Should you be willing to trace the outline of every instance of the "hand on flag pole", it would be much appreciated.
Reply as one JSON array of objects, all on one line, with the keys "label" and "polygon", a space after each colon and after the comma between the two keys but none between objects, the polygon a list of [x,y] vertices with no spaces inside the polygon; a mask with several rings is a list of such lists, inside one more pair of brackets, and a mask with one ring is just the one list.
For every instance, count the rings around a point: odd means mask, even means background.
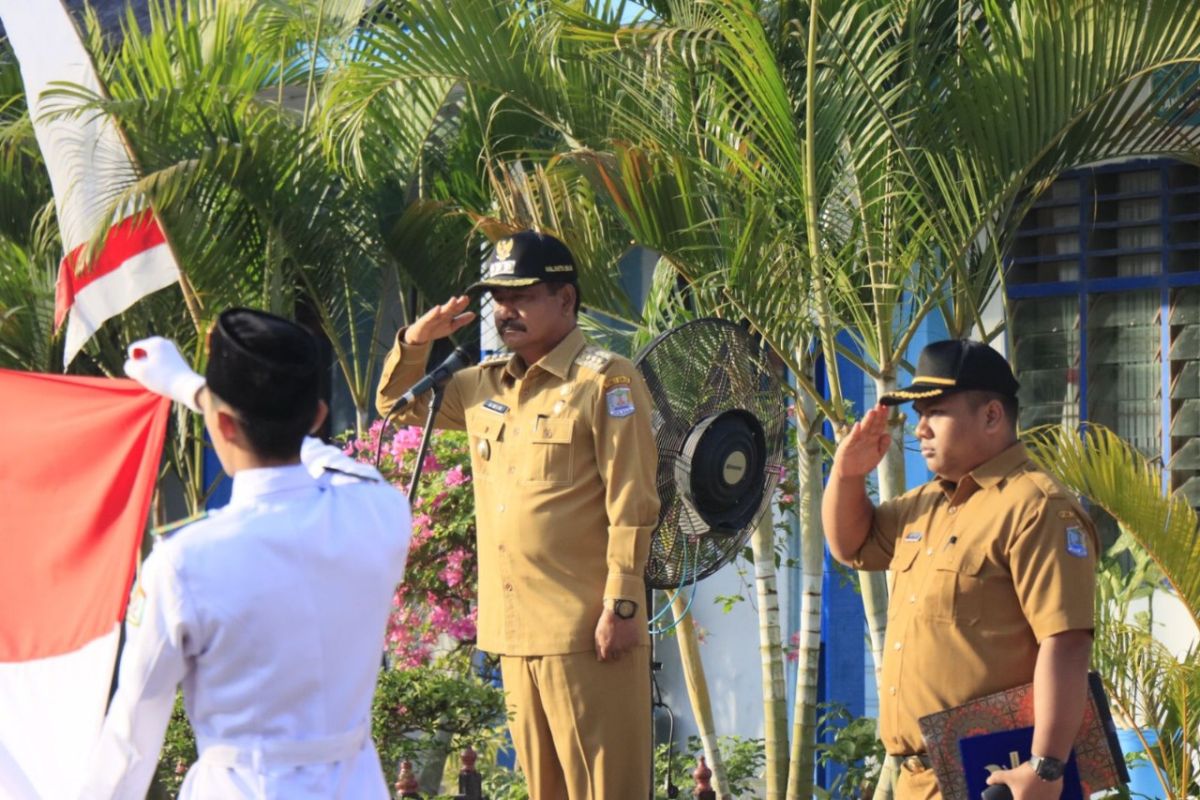
[{"label": "hand on flag pole", "polygon": [[205,378],[191,369],[172,340],[161,337],[152,337],[131,343],[128,348],[128,357],[124,365],[125,374],[142,385],[150,391],[167,397],[186,406],[196,413],[200,411],[197,401],[198,392],[205,384]]}]

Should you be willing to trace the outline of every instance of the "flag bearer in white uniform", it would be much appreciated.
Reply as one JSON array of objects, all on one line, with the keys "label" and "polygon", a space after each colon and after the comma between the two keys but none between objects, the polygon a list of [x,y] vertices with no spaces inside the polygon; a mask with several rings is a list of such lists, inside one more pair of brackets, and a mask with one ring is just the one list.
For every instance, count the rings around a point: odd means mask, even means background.
[{"label": "flag bearer in white uniform", "polygon": [[221,314],[211,335],[205,378],[191,371],[170,341],[158,338],[132,344],[125,372],[152,390],[202,411],[215,451],[233,482],[230,504],[160,541],[144,564],[130,604],[118,683],[88,774],[84,798],[143,798],[152,779],[178,687],[182,683],[187,713],[198,739],[199,759],[186,776],[180,798],[343,798],[365,800],[388,798],[387,786],[370,734],[370,709],[394,586],[402,577],[410,533],[409,509],[403,496],[371,469],[306,435],[322,422],[327,409],[318,396],[318,350],[309,332],[289,321],[257,311],[234,309]]}]

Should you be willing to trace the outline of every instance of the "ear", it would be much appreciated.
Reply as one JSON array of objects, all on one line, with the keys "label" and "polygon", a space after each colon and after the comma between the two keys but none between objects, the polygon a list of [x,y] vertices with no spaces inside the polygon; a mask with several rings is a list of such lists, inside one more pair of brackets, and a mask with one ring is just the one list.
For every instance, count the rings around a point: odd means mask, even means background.
[{"label": "ear", "polygon": [[1005,413],[1001,402],[993,399],[987,402],[985,406],[985,423],[988,430],[994,430],[1004,426]]},{"label": "ear", "polygon": [[243,436],[239,421],[234,415],[223,409],[219,409],[215,411],[216,421],[216,432],[219,434],[223,441],[241,445]]},{"label": "ear", "polygon": [[315,434],[324,422],[328,414],[328,404],[322,399],[318,399],[318,406],[314,415],[314,419],[309,431],[310,434]]},{"label": "ear", "polygon": [[577,287],[567,282],[559,294],[562,299],[562,306],[564,315],[569,315],[574,312],[575,302],[577,294]]}]

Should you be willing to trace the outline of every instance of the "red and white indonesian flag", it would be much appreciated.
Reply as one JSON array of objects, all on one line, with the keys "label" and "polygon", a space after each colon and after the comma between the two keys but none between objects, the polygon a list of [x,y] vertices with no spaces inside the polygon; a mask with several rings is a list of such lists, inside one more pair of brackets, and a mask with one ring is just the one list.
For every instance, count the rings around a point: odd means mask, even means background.
[{"label": "red and white indonesian flag", "polygon": [[133,381],[48,375],[0,370],[0,625],[0,799],[73,798],[104,718],[117,651],[119,630],[133,577],[164,442],[170,400],[150,393]]},{"label": "red and white indonesian flag", "polygon": [[138,177],[127,147],[111,119],[100,114],[61,114],[63,101],[42,95],[56,83],[73,84],[101,95],[103,88],[68,11],[59,0],[0,0],[0,16],[20,66],[34,128],[51,180],[61,234],[66,254],[60,265],[56,295],[56,328],[66,322],[64,367],[104,321],[130,307],[137,300],[179,280],[179,270],[155,216],[148,209],[131,209],[128,215],[108,232],[103,248],[87,257],[86,244],[100,233],[112,199]]}]

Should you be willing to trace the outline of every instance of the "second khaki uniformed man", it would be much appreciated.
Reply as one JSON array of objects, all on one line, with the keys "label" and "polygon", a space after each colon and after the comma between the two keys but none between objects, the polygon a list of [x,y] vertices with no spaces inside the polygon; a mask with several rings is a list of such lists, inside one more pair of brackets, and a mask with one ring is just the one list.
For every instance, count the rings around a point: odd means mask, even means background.
[{"label": "second khaki uniformed man", "polygon": [[986,345],[964,339],[932,343],[922,352],[913,386],[882,397],[884,405],[913,401],[919,418],[915,431],[924,457],[936,479],[875,509],[867,497],[863,481],[891,444],[885,407],[870,410],[838,447],[823,503],[823,521],[831,552],[838,560],[863,570],[891,570],[893,579],[881,682],[880,733],[889,756],[876,798],[894,793],[897,800],[931,800],[940,794],[923,748],[918,719],[993,692],[1034,682],[1035,724],[1031,760],[1014,769],[995,772],[988,782],[1008,784],[1016,800],[1054,800],[1062,793],[1062,770],[1080,725],[1086,698],[1086,674],[1090,654],[1098,541],[1092,523],[1073,496],[1031,463],[1016,437],[1017,383],[1003,357]]},{"label": "second khaki uniformed man", "polygon": [[[650,752],[649,646],[645,610],[644,567],[660,507],[655,488],[657,456],[650,424],[650,402],[644,383],[631,362],[588,344],[577,328],[578,290],[573,260],[566,246],[552,237],[528,231],[498,242],[481,286],[493,294],[497,329],[512,354],[457,373],[448,383],[436,425],[469,432],[476,505],[479,576],[478,646],[500,656],[513,740],[533,798],[540,800],[640,800],[649,796]],[[471,322],[465,295],[434,308],[400,333],[384,367],[376,402],[381,415],[424,373],[431,343]],[[397,421],[415,423],[425,419],[427,403],[411,405]]]}]

